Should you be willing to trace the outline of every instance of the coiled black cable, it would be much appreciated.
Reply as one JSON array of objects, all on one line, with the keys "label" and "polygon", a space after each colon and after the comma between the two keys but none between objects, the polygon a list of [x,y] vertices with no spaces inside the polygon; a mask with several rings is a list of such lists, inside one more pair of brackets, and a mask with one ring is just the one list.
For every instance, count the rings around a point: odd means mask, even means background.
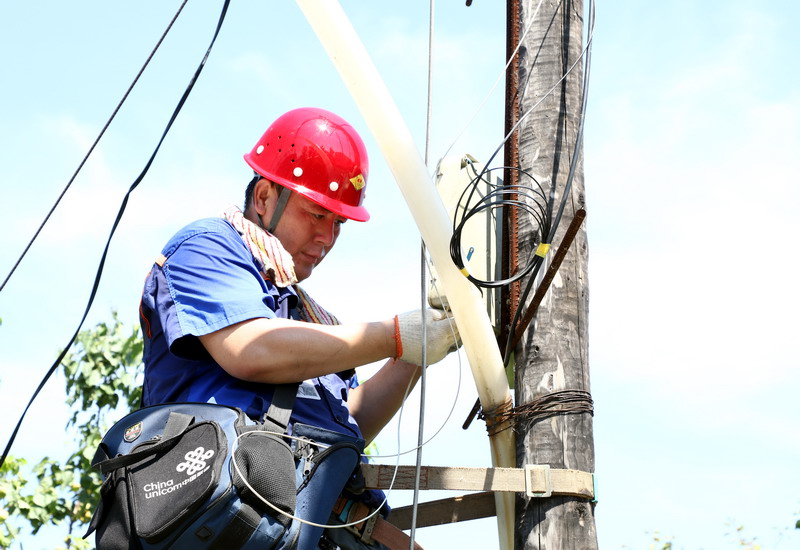
[{"label": "coiled black cable", "polygon": [[[472,167],[476,175],[461,194],[453,221],[453,234],[450,241],[450,252],[453,262],[475,286],[494,288],[508,285],[527,276],[528,280],[520,296],[519,301],[508,330],[508,337],[503,350],[504,365],[510,365],[514,344],[512,340],[523,312],[523,306],[527,301],[540,270],[544,264],[544,254],[539,252],[539,245],[551,244],[559,227],[570,193],[576,170],[582,144],[588,93],[588,85],[591,61],[591,49],[594,25],[595,5],[591,0],[589,9],[587,42],[583,50],[584,70],[582,77],[582,95],[577,133],[565,185],[557,209],[555,205],[556,186],[554,180],[547,199],[542,185],[533,175],[519,167],[500,167],[490,168],[491,163],[522,122],[540,104],[543,98],[522,115],[495,150],[479,173]],[[532,233],[535,237],[530,244],[527,261],[523,267],[506,279],[487,281],[478,280],[466,270],[461,247],[462,232],[467,221],[474,216],[488,209],[494,209],[517,208],[529,214],[538,225]],[[491,184],[486,176],[490,171],[501,169],[515,170],[530,179],[535,185],[500,186]],[[544,96],[553,93],[577,64],[579,57]],[[482,196],[479,188],[481,183],[491,190]],[[504,197],[517,194],[517,199],[511,200]],[[532,66],[528,76],[534,72]]]},{"label": "coiled black cable", "polygon": [[[507,208],[517,208],[529,214],[540,228],[547,227],[547,216],[544,189],[537,179],[528,172],[519,168],[501,167],[481,170],[479,174],[473,163],[467,159],[469,167],[475,175],[460,196],[453,222],[453,234],[450,241],[450,254],[455,264],[472,283],[480,287],[493,288],[505,286],[525,276],[535,268],[536,256],[531,252],[527,265],[509,278],[496,280],[480,280],[466,270],[462,249],[462,237],[464,228],[471,218],[488,210],[492,211]],[[511,186],[493,184],[488,176],[493,171],[507,169],[516,171],[533,182],[533,185],[517,185]],[[489,191],[482,195],[479,188],[483,183]],[[532,243],[533,248],[538,247],[539,241]],[[541,230],[537,233],[542,234]]]}]

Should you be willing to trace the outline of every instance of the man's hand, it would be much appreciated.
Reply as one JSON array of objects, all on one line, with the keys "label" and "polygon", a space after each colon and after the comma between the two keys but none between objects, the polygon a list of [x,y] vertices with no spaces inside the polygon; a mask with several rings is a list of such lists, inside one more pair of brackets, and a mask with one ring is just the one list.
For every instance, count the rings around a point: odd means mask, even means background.
[{"label": "man's hand", "polygon": [[421,312],[417,310],[395,316],[395,339],[397,347],[397,358],[416,365],[422,365],[422,334],[423,322],[426,327],[426,359],[428,364],[433,364],[439,362],[449,353],[460,347],[461,343],[457,327],[452,317],[448,317],[447,312],[437,309],[426,309],[424,319]]}]

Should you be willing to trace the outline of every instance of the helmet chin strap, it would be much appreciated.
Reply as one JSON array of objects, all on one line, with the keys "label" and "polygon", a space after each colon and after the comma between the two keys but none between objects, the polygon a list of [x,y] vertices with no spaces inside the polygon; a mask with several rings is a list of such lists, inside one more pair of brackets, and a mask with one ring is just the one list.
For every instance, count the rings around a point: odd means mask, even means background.
[{"label": "helmet chin strap", "polygon": [[[276,184],[278,191],[278,197],[275,208],[267,226],[266,231],[273,234],[284,211],[289,198],[291,194],[291,191],[282,185]],[[259,215],[259,221],[261,221],[261,217]],[[263,221],[261,224],[263,229]]]}]

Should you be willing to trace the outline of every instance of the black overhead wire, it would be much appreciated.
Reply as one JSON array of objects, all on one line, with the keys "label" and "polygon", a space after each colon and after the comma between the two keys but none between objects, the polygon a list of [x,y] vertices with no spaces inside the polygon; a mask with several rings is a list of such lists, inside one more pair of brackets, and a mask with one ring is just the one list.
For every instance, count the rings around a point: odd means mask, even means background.
[{"label": "black overhead wire", "polygon": [[131,194],[143,179],[153,162],[163,142],[194,86],[206,62],[219,33],[231,0],[224,0],[223,7],[214,33],[206,52],[172,114],[151,156],[141,172],[129,188],[124,197],[110,232],[101,257],[87,304],[80,321],[74,333],[53,364],[46,373],[25,408],[0,458],[0,468],[3,465],[27,412],[42,388],[58,367],[76,338],[83,324],[87,317],[98,290],[102,273],[112,238],[121,220]]},{"label": "black overhead wire", "polygon": [[2,291],[34,243],[76,178],[80,172],[102,137],[135,86],[148,65],[171,29],[173,25],[182,11],[188,0],[184,0],[171,20],[142,66],[91,146],[49,211],[15,263],[0,286],[0,292]]}]

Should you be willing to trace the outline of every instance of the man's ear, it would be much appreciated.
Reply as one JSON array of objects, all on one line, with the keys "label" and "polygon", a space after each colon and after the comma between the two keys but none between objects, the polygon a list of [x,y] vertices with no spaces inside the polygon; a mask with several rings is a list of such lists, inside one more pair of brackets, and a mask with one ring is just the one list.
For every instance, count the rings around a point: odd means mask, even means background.
[{"label": "man's ear", "polygon": [[253,191],[252,204],[254,211],[260,216],[265,216],[267,212],[272,210],[277,194],[276,184],[273,182],[265,178],[261,178],[256,184]]}]

